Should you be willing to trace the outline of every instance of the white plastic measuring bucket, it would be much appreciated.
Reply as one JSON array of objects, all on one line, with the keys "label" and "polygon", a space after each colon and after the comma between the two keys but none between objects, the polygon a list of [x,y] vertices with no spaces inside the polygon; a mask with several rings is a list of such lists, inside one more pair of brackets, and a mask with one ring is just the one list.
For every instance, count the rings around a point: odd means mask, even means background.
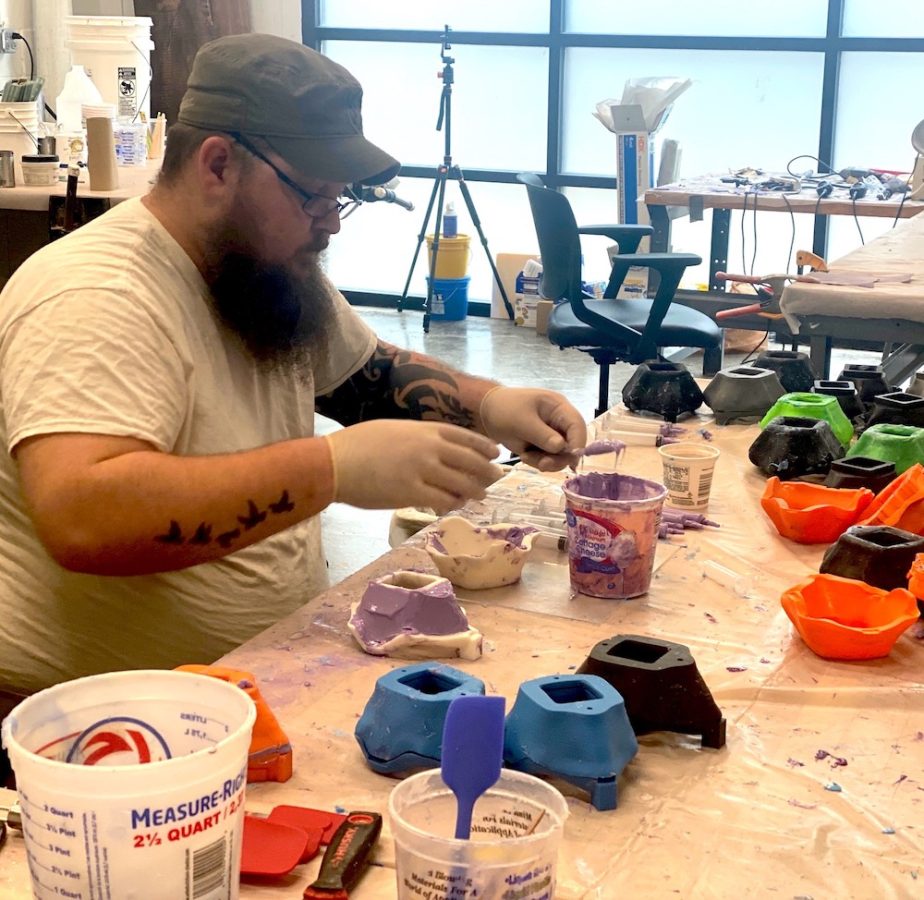
[{"label": "white plastic measuring bucket", "polygon": [[134,118],[140,110],[150,120],[151,52],[155,46],[151,38],[152,18],[145,17],[82,16],[65,16],[66,37],[65,44],[70,50],[72,64],[83,65],[106,102],[116,105],[117,116]]},{"label": "white plastic measuring bucket", "polygon": [[257,710],[245,691],[218,679],[185,672],[140,670],[93,676],[60,684],[25,700],[3,721],[2,738],[17,779],[29,865],[35,898],[81,897],[85,900],[195,898],[199,900],[237,899],[248,751]]}]

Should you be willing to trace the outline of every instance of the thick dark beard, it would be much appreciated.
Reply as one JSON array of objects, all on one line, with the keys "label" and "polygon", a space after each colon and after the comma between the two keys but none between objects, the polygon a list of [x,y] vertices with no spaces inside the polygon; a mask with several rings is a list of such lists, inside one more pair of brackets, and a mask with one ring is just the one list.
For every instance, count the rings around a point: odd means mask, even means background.
[{"label": "thick dark beard", "polygon": [[238,337],[261,371],[310,375],[312,359],[319,361],[326,355],[330,324],[333,318],[333,303],[330,286],[322,272],[315,252],[301,259],[298,273],[285,265],[264,263],[246,250],[227,248],[207,266],[206,279],[211,291],[215,309],[225,326]]}]

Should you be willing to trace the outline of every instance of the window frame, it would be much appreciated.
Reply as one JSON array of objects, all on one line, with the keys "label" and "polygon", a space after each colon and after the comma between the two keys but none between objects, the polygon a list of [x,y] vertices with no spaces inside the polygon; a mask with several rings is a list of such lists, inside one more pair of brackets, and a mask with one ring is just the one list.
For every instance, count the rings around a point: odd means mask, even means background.
[{"label": "window frame", "polygon": [[[563,71],[566,51],[571,48],[725,50],[764,51],[793,51],[823,54],[822,96],[816,156],[823,161],[833,158],[838,98],[839,73],[842,54],[849,52],[895,52],[924,53],[924,38],[846,36],[842,35],[846,0],[828,0],[825,36],[795,37],[644,35],[593,34],[564,31],[566,0],[550,0],[548,33],[525,33],[452,31],[452,44],[465,45],[543,47],[549,50],[547,95],[548,117],[545,172],[538,173],[550,188],[577,187],[613,189],[614,177],[562,173]],[[440,31],[330,27],[320,25],[320,0],[302,0],[302,43],[319,51],[326,40],[429,43],[437,46],[443,37]],[[465,168],[465,179],[471,182],[517,183],[515,172]],[[397,296],[355,290],[346,294],[352,302],[378,306],[396,306]],[[827,216],[815,216],[813,250],[824,257],[827,246],[828,224]],[[406,177],[433,178],[434,166],[403,166],[400,173]],[[470,314],[488,315],[489,307],[487,303],[471,301]],[[413,301],[401,305],[414,309]]]}]

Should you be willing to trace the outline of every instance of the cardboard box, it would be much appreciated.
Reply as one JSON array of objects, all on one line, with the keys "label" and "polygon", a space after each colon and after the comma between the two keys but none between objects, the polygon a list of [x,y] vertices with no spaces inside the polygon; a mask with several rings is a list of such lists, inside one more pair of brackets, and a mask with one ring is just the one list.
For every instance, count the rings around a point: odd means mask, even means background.
[{"label": "cardboard box", "polygon": [[[617,298],[621,299],[634,298],[646,298],[647,294],[650,270],[644,267],[633,266],[629,270],[617,294]],[[607,249],[611,267],[619,247],[611,247]],[[648,238],[645,238],[640,246],[640,252],[647,252]]]},{"label": "cardboard box", "polygon": [[536,331],[537,335],[548,335],[548,327],[549,317],[554,306],[554,302],[550,300],[541,299],[537,302],[536,309]]},{"label": "cardboard box", "polygon": [[539,287],[539,277],[527,277],[520,271],[515,280],[515,295],[514,299],[515,317],[515,324],[522,327],[535,328],[537,323],[537,307],[540,300]]},{"label": "cardboard box", "polygon": [[[495,262],[508,299],[512,306],[515,306],[516,279],[530,259],[537,260],[539,256],[537,251],[533,253],[498,253]],[[496,283],[492,280],[491,318],[509,319],[508,315]]]}]

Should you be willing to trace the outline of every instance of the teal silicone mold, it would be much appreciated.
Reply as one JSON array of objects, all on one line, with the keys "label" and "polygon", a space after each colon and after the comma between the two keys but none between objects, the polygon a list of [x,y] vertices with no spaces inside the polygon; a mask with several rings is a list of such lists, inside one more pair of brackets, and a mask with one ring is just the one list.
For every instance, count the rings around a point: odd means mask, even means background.
[{"label": "teal silicone mold", "polygon": [[916,463],[924,463],[924,428],[895,424],[877,424],[866,429],[846,455],[847,457],[862,456],[893,462],[899,475]]},{"label": "teal silicone mold", "polygon": [[781,396],[761,420],[760,424],[761,430],[774,418],[779,416],[811,418],[827,421],[841,444],[846,447],[850,442],[854,433],[853,425],[844,413],[836,397],[811,393],[793,392]]}]

